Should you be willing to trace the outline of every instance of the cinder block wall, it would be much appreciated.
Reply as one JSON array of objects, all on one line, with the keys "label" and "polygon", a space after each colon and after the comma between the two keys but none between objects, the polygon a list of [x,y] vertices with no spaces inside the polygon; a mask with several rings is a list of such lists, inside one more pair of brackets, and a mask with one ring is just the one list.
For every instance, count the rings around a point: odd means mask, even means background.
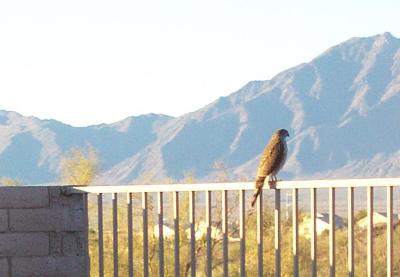
[{"label": "cinder block wall", "polygon": [[53,186],[51,187],[0,187],[0,277],[11,277],[46,277],[55,276],[59,277],[68,276],[88,276],[87,233],[87,217],[84,196],[76,194],[67,196],[63,192],[63,187]]}]

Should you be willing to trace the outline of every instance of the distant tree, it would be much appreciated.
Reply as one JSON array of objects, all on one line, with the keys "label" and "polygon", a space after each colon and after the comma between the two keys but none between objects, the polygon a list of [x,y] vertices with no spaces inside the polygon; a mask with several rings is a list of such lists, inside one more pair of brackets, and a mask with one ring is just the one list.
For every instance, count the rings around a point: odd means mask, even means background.
[{"label": "distant tree", "polygon": [[19,186],[23,184],[22,182],[16,179],[15,179],[8,177],[2,177],[0,180],[0,184],[2,184],[4,186],[10,186],[8,187],[15,186]]},{"label": "distant tree", "polygon": [[95,177],[98,172],[99,166],[99,159],[97,154],[95,150],[92,146],[89,146],[85,149],[73,148],[66,153],[64,157],[61,161],[61,180],[66,183],[73,185],[80,186],[85,186],[90,185],[93,181]]},{"label": "distant tree", "polygon": [[216,176],[215,175],[216,182],[227,182],[230,180],[230,176],[229,171],[225,164],[221,161],[215,161],[214,164],[213,168],[215,172]]},{"label": "distant tree", "polygon": [[183,182],[187,184],[191,184],[195,183],[195,179],[196,179],[193,171],[191,170],[187,171],[186,171],[182,174],[184,175],[183,178]]},{"label": "distant tree", "polygon": [[367,216],[367,210],[363,209],[361,211],[360,209],[354,217],[354,222],[356,222],[363,218]]}]

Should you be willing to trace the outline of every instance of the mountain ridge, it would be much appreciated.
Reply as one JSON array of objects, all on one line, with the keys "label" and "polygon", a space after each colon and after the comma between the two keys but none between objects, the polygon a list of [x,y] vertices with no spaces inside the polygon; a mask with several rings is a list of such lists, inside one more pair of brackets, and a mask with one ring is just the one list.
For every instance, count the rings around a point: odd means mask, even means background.
[{"label": "mountain ridge", "polygon": [[[74,127],[55,120],[42,120],[32,117],[19,117],[11,112],[0,111],[0,175],[36,182],[54,181],[58,177],[60,157],[72,146],[83,147],[89,144],[98,150],[103,164],[103,170],[97,181],[101,183],[139,183],[145,180],[160,182],[170,177],[180,181],[188,174],[193,174],[198,180],[214,180],[217,170],[216,163],[223,166],[230,180],[252,179],[261,152],[272,132],[279,128],[287,128],[290,133],[288,160],[280,175],[284,178],[365,177],[397,176],[400,172],[400,134],[398,130],[400,115],[400,40],[389,33],[363,38],[352,38],[328,49],[307,63],[303,63],[281,72],[269,80],[249,82],[232,94],[219,98],[202,108],[178,117],[152,114],[126,118],[111,124],[101,124],[84,127]],[[24,169],[31,174],[17,175]],[[10,160],[16,160],[14,167],[8,165]]]}]

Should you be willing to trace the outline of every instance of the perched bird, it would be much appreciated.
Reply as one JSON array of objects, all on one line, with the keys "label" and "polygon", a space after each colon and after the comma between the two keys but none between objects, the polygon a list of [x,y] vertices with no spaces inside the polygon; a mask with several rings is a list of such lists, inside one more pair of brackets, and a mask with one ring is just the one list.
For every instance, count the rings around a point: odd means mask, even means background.
[{"label": "perched bird", "polygon": [[251,206],[253,207],[262,189],[265,180],[268,175],[270,181],[277,181],[276,175],[283,166],[286,160],[287,154],[287,148],[286,139],[289,135],[288,131],[284,129],[279,129],[271,137],[269,142],[265,148],[263,153],[260,159],[259,165],[257,170],[257,174],[255,184],[255,191],[251,202]]}]

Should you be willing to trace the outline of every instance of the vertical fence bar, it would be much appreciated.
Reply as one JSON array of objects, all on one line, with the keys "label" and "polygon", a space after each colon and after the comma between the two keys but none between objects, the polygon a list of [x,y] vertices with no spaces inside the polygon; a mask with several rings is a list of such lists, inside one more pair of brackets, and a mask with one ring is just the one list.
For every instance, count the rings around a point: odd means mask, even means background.
[{"label": "vertical fence bar", "polygon": [[118,194],[116,193],[112,193],[112,200],[113,220],[113,257],[114,273],[114,277],[118,277],[118,263],[119,265],[118,258]]},{"label": "vertical fence bar", "polygon": [[164,227],[164,223],[163,216],[164,218],[163,211],[163,192],[158,192],[158,217],[159,245],[159,276],[162,277],[164,276],[164,236],[163,232]]},{"label": "vertical fence bar", "polygon": [[206,273],[207,277],[212,276],[212,246],[211,227],[212,225],[211,220],[212,222],[211,215],[211,191],[206,191],[205,203],[206,209],[205,213],[206,215],[206,227],[207,225],[206,234]]},{"label": "vertical fence bar", "polygon": [[281,218],[281,193],[280,189],[275,189],[275,211],[274,209],[275,229],[275,276],[280,277],[281,275],[281,228],[280,224]]},{"label": "vertical fence bar", "polygon": [[354,269],[354,226],[353,228],[354,220],[354,188],[352,187],[348,187],[348,273],[349,277],[353,277],[355,276]]},{"label": "vertical fence bar", "polygon": [[228,277],[228,220],[227,216],[228,212],[228,196],[227,198],[228,192],[225,190],[221,192],[222,194],[222,213],[221,217],[222,221],[223,243],[223,277]]},{"label": "vertical fence bar", "polygon": [[179,192],[174,192],[173,195],[173,205],[174,225],[174,259],[174,272],[176,277],[180,277],[180,253],[179,249],[180,247],[179,230]]},{"label": "vertical fence bar", "polygon": [[368,220],[367,237],[367,275],[368,277],[372,277],[373,275],[373,187],[368,187],[367,190],[367,216]]},{"label": "vertical fence bar", "polygon": [[336,272],[335,245],[335,230],[336,226],[335,221],[335,188],[331,187],[330,189],[329,187],[329,251],[330,273],[330,277],[334,277]]},{"label": "vertical fence bar", "polygon": [[388,277],[392,277],[393,275],[393,188],[394,187],[391,186],[387,187],[387,275]]},{"label": "vertical fence bar", "polygon": [[118,258],[118,197],[117,193],[112,193],[112,210],[113,214],[112,218],[113,224],[113,255],[114,277],[118,277],[118,263],[119,265]]},{"label": "vertical fence bar", "polygon": [[128,236],[128,271],[129,277],[133,277],[133,226],[132,207],[132,193],[127,193],[127,216],[128,224],[127,228]]},{"label": "vertical fence bar", "polygon": [[86,275],[89,276],[90,274],[90,265],[89,246],[89,221],[88,198],[89,197],[88,193],[85,193],[82,195],[84,207],[84,218],[85,226],[87,227],[84,232],[84,236],[88,239],[84,242],[83,246],[85,250],[85,255],[84,255],[86,266]]},{"label": "vertical fence bar", "polygon": [[263,204],[263,190],[261,190],[257,200],[257,234],[258,254],[258,277],[263,277]]},{"label": "vertical fence bar", "polygon": [[103,195],[104,194],[100,193],[97,195],[98,215],[98,250],[99,254],[98,258],[99,268],[99,277],[104,277],[104,253],[103,232]]},{"label": "vertical fence bar", "polygon": [[293,275],[294,277],[298,277],[299,275],[299,256],[298,247],[299,243],[298,234],[298,190],[299,189],[295,188],[292,191],[292,218],[293,238],[293,243],[292,247],[293,255]]},{"label": "vertical fence bar", "polygon": [[311,193],[310,198],[311,204],[310,202],[311,210],[311,225],[312,223],[311,230],[311,273],[313,277],[317,277],[317,245],[316,224],[316,214],[317,210],[316,203],[317,199],[316,192],[316,188],[311,188],[310,191]]},{"label": "vertical fence bar", "polygon": [[189,192],[189,211],[190,231],[190,254],[191,260],[190,264],[191,268],[191,276],[194,277],[196,276],[196,251],[195,247],[196,245],[195,240],[196,242],[195,233],[195,193],[196,192],[193,191]]},{"label": "vertical fence bar", "polygon": [[143,228],[143,276],[148,277],[149,275],[149,264],[148,237],[148,193],[146,192],[142,192],[142,208]]},{"label": "vertical fence bar", "polygon": [[245,264],[246,258],[246,249],[245,244],[246,246],[245,235],[245,190],[240,190],[239,193],[239,211],[240,231],[240,277],[245,277],[246,275],[246,268]]}]

